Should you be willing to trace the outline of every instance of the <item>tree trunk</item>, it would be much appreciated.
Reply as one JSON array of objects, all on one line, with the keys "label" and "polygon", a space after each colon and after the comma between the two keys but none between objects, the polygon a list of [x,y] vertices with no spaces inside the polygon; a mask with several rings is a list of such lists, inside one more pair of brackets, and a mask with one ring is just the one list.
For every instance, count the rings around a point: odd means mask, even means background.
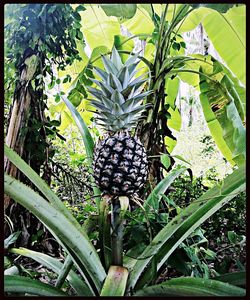
[{"label": "tree trunk", "polygon": [[[11,112],[10,122],[8,128],[6,139],[6,144],[22,157],[23,156],[25,137],[26,139],[26,133],[30,112],[31,101],[30,84],[30,75],[35,74],[38,64],[39,56],[33,55],[34,62],[33,66],[25,65],[21,72],[20,80],[18,80],[14,94],[13,108]],[[19,173],[15,165],[14,165],[4,156],[4,169],[7,174],[15,178],[19,178]],[[9,197],[5,196],[4,203],[4,208],[7,209],[9,205],[10,201]]]},{"label": "tree trunk", "polygon": [[[30,81],[33,80],[36,74],[42,70],[41,65],[41,61],[39,53],[36,55],[34,54],[26,58],[20,68],[20,77],[17,81],[14,93],[12,109],[10,112],[10,120],[6,136],[6,144],[11,148],[29,164],[38,174],[40,173],[41,161],[36,159],[30,159],[34,153],[30,153],[30,150],[27,149],[27,137],[34,143],[34,147],[36,147],[36,142],[32,140],[32,135],[28,132],[31,128],[31,120],[35,118],[38,122],[43,123],[44,119],[44,106],[41,107],[41,101],[39,98],[41,95],[41,90],[34,91]],[[13,223],[14,231],[21,230],[23,235],[19,238],[19,245],[27,247],[32,242],[31,239],[32,235],[37,233],[38,230],[42,228],[45,231],[42,224],[28,211],[5,195],[4,198],[4,211],[6,215],[8,215]],[[7,174],[21,181],[32,185],[26,177],[22,175],[16,167],[4,156],[4,169]],[[46,134],[43,125],[39,133],[41,137],[39,143],[43,140],[46,141]],[[9,226],[5,223],[4,230],[6,238],[11,233]]]}]

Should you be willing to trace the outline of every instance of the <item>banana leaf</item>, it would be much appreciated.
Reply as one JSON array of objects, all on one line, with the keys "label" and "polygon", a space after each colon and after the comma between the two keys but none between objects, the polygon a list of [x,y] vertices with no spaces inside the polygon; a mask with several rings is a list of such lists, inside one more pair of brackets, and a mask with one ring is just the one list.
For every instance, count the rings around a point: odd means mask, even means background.
[{"label": "banana leaf", "polygon": [[211,133],[218,147],[227,160],[234,164],[240,165],[245,163],[246,139],[246,133],[242,121],[243,115],[244,113],[238,93],[234,88],[233,81],[229,78],[227,74],[223,74],[222,70],[217,68],[218,64],[216,64],[213,74],[209,77],[213,80],[208,79],[205,75],[200,74],[200,91],[201,89],[200,99],[204,115]]}]

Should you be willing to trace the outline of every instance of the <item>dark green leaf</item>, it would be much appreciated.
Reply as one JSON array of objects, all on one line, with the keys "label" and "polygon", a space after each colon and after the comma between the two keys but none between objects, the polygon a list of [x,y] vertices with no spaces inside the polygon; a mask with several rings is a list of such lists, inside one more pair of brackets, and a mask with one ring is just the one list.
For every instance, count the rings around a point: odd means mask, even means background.
[{"label": "dark green leaf", "polygon": [[58,102],[56,103],[60,102],[60,98],[61,100],[60,95],[57,94],[55,98],[55,102]]},{"label": "dark green leaf", "polygon": [[76,10],[73,14],[73,16],[77,21],[81,21],[81,16]]},{"label": "dark green leaf", "polygon": [[177,296],[181,297],[190,296],[222,296],[226,297],[235,296],[241,297],[246,295],[246,290],[223,282],[202,278],[195,278],[187,277],[185,278],[180,278],[172,279],[161,284],[147,287],[137,292],[134,296]]},{"label": "dark green leaf", "polygon": [[224,274],[216,277],[214,277],[214,280],[225,282],[226,282],[233,285],[243,287],[247,286],[246,285],[246,272],[244,271],[240,271],[242,272],[237,272]]},{"label": "dark green leaf", "polygon": [[190,4],[193,8],[197,8],[204,7],[210,8],[222,13],[226,13],[229,9],[235,5],[236,4],[218,4],[211,3],[207,4]]},{"label": "dark green leaf", "polygon": [[80,4],[82,5],[77,6],[76,11],[77,12],[84,11],[87,9],[83,6],[85,5]]},{"label": "dark green leaf", "polygon": [[53,120],[49,123],[53,126],[60,126],[61,122],[62,121],[55,120]]},{"label": "dark green leaf", "polygon": [[120,17],[128,19],[132,18],[135,14],[136,13],[137,5],[135,4],[100,4],[101,8],[103,9],[107,16],[113,16]]},{"label": "dark green leaf", "polygon": [[37,280],[25,277],[14,275],[5,275],[4,278],[4,291],[10,293],[20,293],[24,295],[27,293],[32,295],[39,296],[49,296],[47,297],[56,296],[68,296],[64,292],[48,284],[46,284]]},{"label": "dark green leaf", "polygon": [[174,42],[172,46],[173,49],[179,51],[181,47],[180,43],[178,43]]}]

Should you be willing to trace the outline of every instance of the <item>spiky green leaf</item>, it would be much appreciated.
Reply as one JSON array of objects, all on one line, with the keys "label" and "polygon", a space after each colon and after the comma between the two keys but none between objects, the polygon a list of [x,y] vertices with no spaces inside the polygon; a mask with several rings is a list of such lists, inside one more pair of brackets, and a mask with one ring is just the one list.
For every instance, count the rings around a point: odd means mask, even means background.
[{"label": "spiky green leaf", "polygon": [[[63,265],[59,260],[55,258],[40,252],[33,251],[25,248],[13,248],[8,251],[12,253],[30,258],[47,268],[58,274],[59,274],[61,269],[62,269]],[[94,295],[85,282],[81,280],[79,276],[72,270],[71,270],[66,278],[72,287],[76,292],[79,296],[92,296]]]},{"label": "spiky green leaf", "polygon": [[134,296],[177,296],[181,297],[190,296],[217,296],[231,297],[233,296],[242,297],[246,295],[246,290],[238,287],[236,287],[227,283],[221,282],[214,280],[202,278],[197,278],[188,277],[184,278],[175,278],[167,281],[158,285],[154,285],[143,289],[137,292]]},{"label": "spiky green leaf", "polygon": [[5,275],[4,278],[4,291],[7,293],[17,293],[25,295],[26,294],[38,296],[45,296],[49,297],[56,296],[66,296],[68,295],[64,292],[50,285],[34,279],[29,278],[16,275]]},{"label": "spiky green leaf", "polygon": [[182,242],[186,238],[198,227],[213,214],[241,192],[245,190],[246,172],[245,167],[241,167],[225,178],[222,186],[216,186],[209,190],[198,199],[185,208],[160,231],[154,238],[150,245],[146,247],[141,256],[147,258],[142,260],[137,261],[130,275],[127,289],[134,288],[138,280],[147,266],[153,259],[157,259],[157,270],[159,270],[169,257]]},{"label": "spiky green leaf", "polygon": [[102,54],[102,60],[105,68],[107,72],[107,73],[111,73],[115,75],[117,75],[118,71],[118,70],[111,60],[107,56],[103,56]]},{"label": "spiky green leaf", "polygon": [[117,69],[118,70],[119,70],[123,67],[123,63],[122,62],[119,54],[116,48],[114,47],[113,47],[111,55],[111,60]]}]

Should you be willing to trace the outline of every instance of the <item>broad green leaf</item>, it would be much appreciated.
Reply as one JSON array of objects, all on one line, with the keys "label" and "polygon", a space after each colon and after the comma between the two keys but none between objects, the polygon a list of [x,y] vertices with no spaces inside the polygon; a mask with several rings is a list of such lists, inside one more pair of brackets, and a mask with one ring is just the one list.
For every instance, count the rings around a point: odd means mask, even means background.
[{"label": "broad green leaf", "polygon": [[179,79],[180,78],[176,77],[173,79],[168,78],[166,81],[165,88],[165,92],[167,95],[165,99],[165,103],[169,104],[172,109],[174,110],[176,106],[175,102],[176,100],[177,95],[179,90]]},{"label": "broad green leaf", "polygon": [[221,70],[222,73],[226,75],[227,79],[224,83],[229,92],[232,96],[242,121],[244,122],[246,117],[246,89],[240,82],[232,73],[232,72],[221,63],[217,61],[213,61],[214,69],[216,69],[217,68]]},{"label": "broad green leaf", "polygon": [[[67,64],[64,70],[59,69],[57,74],[60,79],[61,79],[60,90],[66,93],[73,88],[72,87],[72,83],[86,66],[88,61],[88,57],[84,51],[82,45],[79,45],[78,41],[77,43],[77,49],[82,60],[81,61],[75,60],[74,61],[71,65]],[[71,81],[63,82],[63,78],[68,75],[72,76],[71,77]]]},{"label": "broad green leaf", "polygon": [[144,9],[137,9],[136,13],[133,18],[130,19],[122,23],[127,28],[129,32],[135,35],[140,34],[150,34],[152,33],[154,29],[154,25],[152,19]]},{"label": "broad green leaf", "polygon": [[153,10],[152,9],[152,5],[149,3],[143,4],[139,3],[141,4],[137,4],[138,9],[144,9],[148,14],[152,19]]},{"label": "broad green leaf", "polygon": [[116,17],[108,17],[105,13],[101,7],[99,7],[95,4],[91,4],[86,7],[86,11],[80,12],[82,20],[81,23],[84,36],[88,44],[92,50],[97,47],[105,45],[110,51],[114,43],[113,39],[114,35],[120,34],[120,25]]},{"label": "broad green leaf", "polygon": [[246,295],[246,290],[232,285],[227,283],[220,282],[215,280],[200,278],[185,277],[183,278],[175,278],[160,284],[147,287],[137,292],[134,296],[177,296],[181,297],[190,296],[222,296],[227,297],[236,296],[241,297]]},{"label": "broad green leaf", "polygon": [[234,128],[233,138],[234,144],[235,145],[233,153],[234,157],[238,156],[243,154],[245,158],[246,140],[246,135],[245,128],[244,128],[234,102],[231,102],[231,103],[227,105],[227,115],[228,119],[230,119]]},{"label": "broad green leaf", "polygon": [[127,19],[131,19],[135,14],[136,13],[137,5],[135,4],[100,4],[101,8],[103,9],[107,16],[112,16],[119,17]]},{"label": "broad green leaf", "polygon": [[244,271],[240,272],[227,273],[219,276],[217,276],[213,279],[215,280],[225,282],[226,282],[233,285],[243,287],[247,286],[246,285],[246,272]]},{"label": "broad green leaf", "polygon": [[160,160],[162,164],[163,164],[166,169],[169,168],[169,167],[171,163],[169,156],[170,155],[164,154],[163,153],[160,157]]},{"label": "broad green leaf", "polygon": [[94,291],[100,291],[102,283],[106,275],[105,271],[102,265],[95,249],[88,238],[82,234],[82,232],[71,223],[72,222],[56,209],[43,198],[31,189],[15,179],[5,174],[5,179],[4,190],[6,194],[23,206],[37,217],[51,232],[70,254],[76,264],[83,273],[86,272],[86,276],[88,276],[88,282]]},{"label": "broad green leaf", "polygon": [[245,84],[246,70],[246,47],[245,43],[246,21],[246,6],[245,5],[237,7],[234,7],[228,11],[225,15],[219,13],[215,11],[207,16],[202,23],[207,34],[209,38],[213,44],[216,50],[222,58],[231,71],[236,75],[243,84]]},{"label": "broad green leaf", "polygon": [[171,153],[176,145],[177,143],[177,141],[172,139],[173,138],[171,138],[167,136],[164,138],[164,140],[165,144],[169,153]]},{"label": "broad green leaf", "polygon": [[50,104],[49,107],[49,111],[52,117],[53,117],[57,114],[62,113],[63,110],[65,106],[66,105],[62,102],[61,102],[54,104]]},{"label": "broad green leaf", "polygon": [[[8,251],[11,253],[28,257],[34,260],[43,266],[49,269],[58,274],[59,274],[60,270],[62,269],[63,265],[59,260],[55,258],[40,252],[33,251],[25,248],[13,248]],[[94,295],[89,288],[85,282],[81,280],[79,276],[72,270],[71,270],[68,275],[66,279],[67,279],[69,283],[76,292],[78,296],[92,296]]]},{"label": "broad green leaf", "polygon": [[202,196],[185,208],[155,236],[153,240],[146,248],[141,255],[141,257],[148,257],[142,261],[138,259],[131,273],[129,278],[127,290],[133,289],[147,266],[155,257],[157,261],[157,269],[159,270],[169,257],[184,240],[197,228],[206,220],[218,210],[236,196],[236,195],[245,190],[245,167],[241,167],[236,170],[225,179],[222,185],[216,186],[205,193]]},{"label": "broad green leaf", "polygon": [[[155,51],[156,49],[154,45],[150,43],[147,43],[145,47],[144,57],[149,61],[152,63],[154,62],[155,55]],[[144,71],[147,72],[147,70]]]},{"label": "broad green leaf", "polygon": [[177,131],[180,131],[182,122],[180,113],[178,108],[176,107],[174,110],[170,107],[168,111],[170,113],[171,117],[168,121],[167,123],[168,127],[169,127]]},{"label": "broad green leaf", "polygon": [[229,79],[227,75],[223,76],[220,82],[213,80],[218,74],[216,71],[211,77],[212,81],[208,79],[204,76],[200,74],[200,91],[201,89],[200,99],[204,115],[211,133],[218,147],[222,153],[232,164],[236,163],[239,165],[245,162],[245,128],[244,128],[238,111],[235,104],[238,99],[233,100],[237,94],[235,90],[235,94],[229,93],[231,85],[233,89],[233,82]]},{"label": "broad green leaf", "polygon": [[48,284],[46,284],[37,280],[29,278],[16,275],[5,275],[4,278],[4,289],[5,293],[20,293],[24,295],[26,294],[38,296],[45,296],[49,297],[58,296],[67,296],[67,294],[60,290]]},{"label": "broad green leaf", "polygon": [[109,49],[105,46],[100,46],[95,48],[94,48],[92,52],[89,60],[93,65],[102,69],[104,69],[104,66],[101,57],[101,55],[104,55],[108,53],[109,51]]},{"label": "broad green leaf", "polygon": [[170,173],[163,179],[162,179],[150,194],[145,201],[143,205],[145,209],[146,212],[148,212],[152,209],[156,212],[159,208],[159,203],[162,197],[162,196],[176,178],[188,168],[181,166],[180,166],[170,171]]},{"label": "broad green leaf", "polygon": [[211,3],[209,4],[191,4],[191,7],[195,8],[204,7],[210,8],[222,13],[224,13],[228,11],[231,7],[233,7],[234,4],[215,4]]},{"label": "broad green leaf", "polygon": [[[167,75],[169,76],[176,72],[180,78],[195,86],[198,79],[200,82],[200,99],[206,121],[213,137],[220,150],[227,160],[232,164],[242,164],[245,160],[245,129],[242,122],[245,122],[245,89],[227,68],[210,56],[192,55],[190,58],[178,57],[174,62],[168,61],[167,64],[163,64],[162,70],[168,67],[168,64],[172,64],[176,67]],[[194,77],[187,77],[189,80],[185,80],[185,77],[192,73],[195,72]],[[179,65],[181,69],[177,69]],[[180,62],[185,65],[180,65]]]},{"label": "broad green leaf", "polygon": [[190,31],[195,29],[203,20],[207,15],[213,12],[211,9],[205,7],[201,7],[198,9],[196,9],[189,13],[187,17],[185,19],[179,31],[181,33]]},{"label": "broad green leaf", "polygon": [[126,268],[119,266],[110,266],[109,270],[102,289],[100,296],[123,296],[125,291],[128,275],[128,271]]},{"label": "broad green leaf", "polygon": [[[199,87],[199,74],[195,73],[200,71],[201,66],[206,74],[211,74],[213,70],[213,64],[210,56],[205,56],[198,54],[192,54],[194,55],[190,55],[190,59],[183,57],[183,61],[184,67],[179,66],[181,67],[178,68],[178,64],[182,63],[178,61],[177,60],[175,64],[174,62],[174,66],[177,71],[178,77],[183,81],[197,88]],[[188,72],[183,71],[188,69]],[[193,73],[189,71],[195,71]]]},{"label": "broad green leaf", "polygon": [[58,129],[63,133],[67,128],[73,124],[73,119],[68,112],[66,108],[66,106],[64,102],[62,102],[64,106],[64,110],[62,112],[61,117],[62,121],[60,127]]},{"label": "broad green leaf", "polygon": [[191,12],[185,20],[181,28],[180,32],[184,32],[192,30],[201,23],[203,26],[210,40],[218,53],[229,68],[243,84],[245,84],[246,68],[246,49],[245,44],[246,38],[246,7],[244,4],[239,6],[234,6],[225,13],[221,13],[209,8],[202,7]]}]

